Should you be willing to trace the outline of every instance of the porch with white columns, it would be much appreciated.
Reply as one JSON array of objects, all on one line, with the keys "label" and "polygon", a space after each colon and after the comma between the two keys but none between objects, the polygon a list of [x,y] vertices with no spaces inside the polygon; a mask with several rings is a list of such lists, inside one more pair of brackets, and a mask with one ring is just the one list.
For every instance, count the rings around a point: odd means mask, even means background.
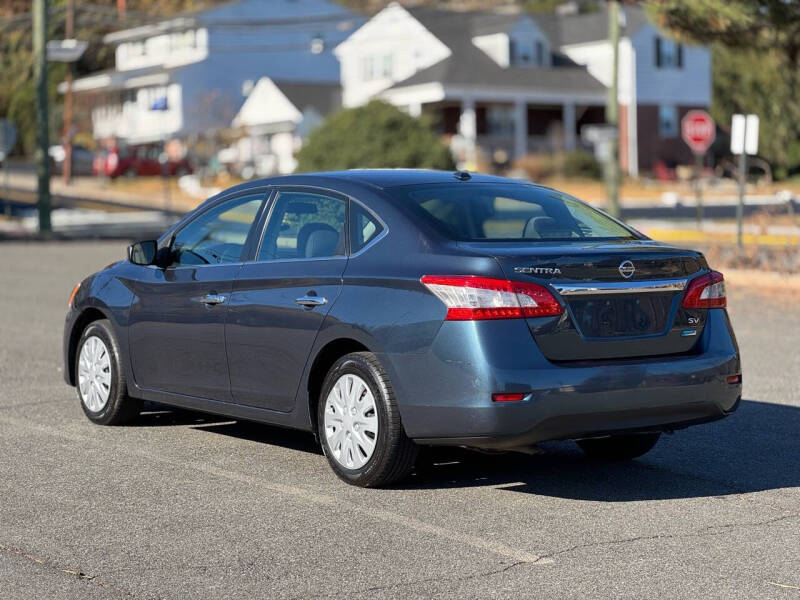
[{"label": "porch with white columns", "polygon": [[517,98],[514,104],[514,153],[513,158],[517,158],[525,156],[528,152],[528,106],[526,101]]},{"label": "porch with white columns", "polygon": [[461,112],[458,127],[458,131],[464,141],[465,147],[465,168],[475,170],[477,161],[477,150],[476,146],[477,138],[477,119],[476,114],[475,99],[471,97],[465,97],[461,103]]},{"label": "porch with white columns", "polygon": [[566,151],[570,151],[575,150],[577,146],[576,131],[576,108],[575,103],[569,102],[565,102],[562,107],[562,120],[564,132],[564,146]]}]

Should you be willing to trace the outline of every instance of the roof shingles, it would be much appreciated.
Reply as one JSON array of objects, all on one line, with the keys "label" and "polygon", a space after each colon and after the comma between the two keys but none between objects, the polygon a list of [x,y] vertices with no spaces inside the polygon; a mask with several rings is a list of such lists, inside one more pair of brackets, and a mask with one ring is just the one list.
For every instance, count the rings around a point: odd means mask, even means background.
[{"label": "roof shingles", "polygon": [[451,56],[396,83],[389,89],[395,89],[428,83],[440,83],[444,85],[473,86],[489,86],[509,88],[523,88],[545,92],[590,93],[603,93],[604,87],[582,67],[568,66],[540,67],[503,67],[499,65],[473,43],[472,38],[476,36],[510,31],[519,20],[520,15],[479,12],[458,12],[419,7],[406,10],[451,50]]}]

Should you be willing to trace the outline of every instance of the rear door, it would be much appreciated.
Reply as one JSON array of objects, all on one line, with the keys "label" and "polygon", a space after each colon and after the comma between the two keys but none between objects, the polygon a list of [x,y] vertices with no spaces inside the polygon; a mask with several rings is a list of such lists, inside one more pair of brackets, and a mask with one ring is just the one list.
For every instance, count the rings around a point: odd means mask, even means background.
[{"label": "rear door", "polygon": [[254,223],[265,198],[265,191],[249,191],[218,203],[198,215],[177,231],[170,246],[167,268],[153,266],[141,267],[141,276],[131,283],[135,296],[130,311],[129,340],[131,359],[136,383],[143,388],[222,401],[230,401],[229,376],[224,334],[227,307],[235,277],[242,265],[242,257],[252,239]]},{"label": "rear door", "polygon": [[347,261],[347,221],[348,199],[332,192],[306,188],[281,187],[275,191],[255,260],[244,264],[234,285],[229,309],[226,333],[233,402],[284,412],[292,411],[299,382],[322,322],[341,291],[343,274]]}]

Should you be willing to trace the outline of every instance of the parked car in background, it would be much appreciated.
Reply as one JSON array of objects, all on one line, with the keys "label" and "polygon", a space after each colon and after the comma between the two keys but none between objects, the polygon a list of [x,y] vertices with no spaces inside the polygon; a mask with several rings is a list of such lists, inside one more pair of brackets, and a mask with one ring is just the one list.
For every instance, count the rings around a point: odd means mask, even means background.
[{"label": "parked car in background", "polygon": [[160,144],[148,144],[146,145],[138,145],[115,147],[107,151],[103,159],[94,162],[94,174],[103,175],[113,178],[121,176],[131,177],[140,176],[155,176],[159,175],[180,176],[193,173],[193,167],[186,157],[175,160],[167,158],[163,163],[164,152]]},{"label": "parked car in background", "polygon": [[[81,145],[72,144],[71,167],[71,174],[74,176],[91,176],[94,172],[93,166],[95,159],[95,153]],[[65,157],[65,149],[61,144],[50,146],[48,153],[49,153],[51,164],[51,172],[54,174],[60,174],[63,170],[63,165]]]},{"label": "parked car in background", "polygon": [[725,417],[737,408],[742,393],[739,352],[728,317],[723,276],[710,268],[702,254],[656,242],[575,198],[542,186],[489,176],[414,170],[363,170],[278,177],[240,185],[213,197],[155,240],[131,245],[129,257],[83,280],[70,297],[64,335],[64,377],[77,391],[85,415],[97,424],[120,424],[137,417],[144,400],[314,432],[337,476],[360,487],[385,485],[411,472],[419,445],[452,445],[494,450],[525,449],[547,440],[574,440],[590,458],[629,460],[650,451],[662,433]]}]

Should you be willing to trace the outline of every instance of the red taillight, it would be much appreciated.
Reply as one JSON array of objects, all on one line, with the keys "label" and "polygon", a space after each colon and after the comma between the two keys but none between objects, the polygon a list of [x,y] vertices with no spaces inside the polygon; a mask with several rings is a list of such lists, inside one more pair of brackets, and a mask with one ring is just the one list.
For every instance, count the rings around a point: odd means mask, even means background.
[{"label": "red taillight", "polygon": [[683,308],[721,308],[726,307],[726,294],[723,274],[714,270],[712,272],[694,279],[689,284],[683,302]]},{"label": "red taillight", "polygon": [[448,307],[446,320],[472,320],[505,319],[560,315],[563,309],[553,295],[543,286],[536,284],[473,276],[426,276],[421,277],[421,282]]},{"label": "red taillight", "polygon": [[519,402],[525,400],[525,394],[521,393],[493,393],[492,396],[492,401],[496,403]]},{"label": "red taillight", "polygon": [[727,383],[732,385],[741,384],[742,382],[742,378],[741,374],[737,374],[735,375],[727,376],[726,381]]}]

